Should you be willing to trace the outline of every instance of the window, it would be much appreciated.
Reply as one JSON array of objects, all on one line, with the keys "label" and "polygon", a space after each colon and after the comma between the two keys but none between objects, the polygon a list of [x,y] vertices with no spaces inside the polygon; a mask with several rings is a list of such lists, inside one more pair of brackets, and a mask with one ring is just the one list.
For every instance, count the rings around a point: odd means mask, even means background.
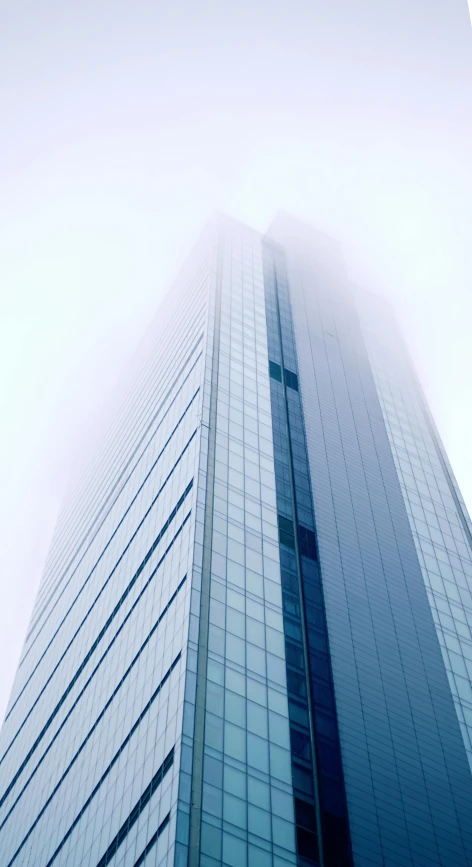
[{"label": "window", "polygon": [[287,387],[291,388],[298,391],[298,375],[289,370],[285,368],[284,370],[285,380]]},{"label": "window", "polygon": [[281,366],[273,361],[269,361],[269,371],[270,377],[278,381],[278,382],[282,382]]},{"label": "window", "polygon": [[313,531],[299,524],[298,527],[298,531],[300,550],[301,555],[313,560],[317,560],[315,535]]}]

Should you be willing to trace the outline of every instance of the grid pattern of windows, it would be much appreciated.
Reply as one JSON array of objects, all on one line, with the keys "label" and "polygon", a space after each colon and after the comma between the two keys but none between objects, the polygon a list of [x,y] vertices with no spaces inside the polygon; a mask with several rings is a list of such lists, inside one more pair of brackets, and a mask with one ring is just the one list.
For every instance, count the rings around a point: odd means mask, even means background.
[{"label": "grid pattern of windows", "polygon": [[66,502],[55,533],[0,738],[0,853],[4,867],[380,867],[465,867],[472,864],[472,782],[464,746],[472,753],[472,594],[471,525],[430,416],[413,379],[404,350],[384,342],[372,298],[363,323],[369,358],[350,288],[336,256],[296,221],[274,227],[267,238],[223,216],[210,226],[160,310],[120,408],[91,465]]},{"label": "grid pattern of windows", "polygon": [[[278,362],[270,361],[274,454],[282,582],[292,760],[292,779],[294,784],[298,863],[303,867],[322,863],[340,867],[352,864],[346,806],[322,586],[317,554],[313,508],[302,408],[298,387],[297,363],[290,300],[283,252],[277,245],[264,244],[269,356]],[[277,368],[284,372],[279,380]]]},{"label": "grid pattern of windows", "polygon": [[202,767],[199,851],[190,852],[190,862],[210,867],[222,864],[231,867],[281,866],[296,863],[285,659],[272,436],[270,395],[261,244],[257,234],[229,223],[221,240],[220,267],[214,292],[220,292],[219,351],[216,380],[211,387],[217,390],[212,519],[208,638],[207,649],[198,636],[199,595],[201,568],[205,569],[204,535],[206,478],[200,474],[194,585],[196,619],[188,650],[206,654],[206,673],[203,735],[196,731],[193,746],[193,726],[196,689],[188,691],[189,738],[183,740],[190,754],[185,771],[182,767],[181,810],[177,832],[180,849],[177,865],[187,865],[191,782],[189,770],[198,771],[197,741],[202,736]]},{"label": "grid pattern of windows", "polygon": [[[462,733],[472,770],[472,557],[470,520],[425,404],[391,313],[379,300],[369,297],[362,303],[359,295],[362,318],[374,376],[391,447],[415,542]],[[371,318],[375,311],[375,331]]]},{"label": "grid pattern of windows", "polygon": [[63,510],[43,577],[0,740],[0,848],[2,865],[14,867],[102,867],[132,867],[136,864],[172,865],[174,850],[190,598],[203,395],[203,354],[212,250],[206,238],[171,295],[152,328],[130,390],[91,467]]},{"label": "grid pattern of windows", "polygon": [[471,864],[470,806],[472,802],[472,782],[414,544],[369,363],[350,288],[336,255],[318,245],[316,234],[307,244],[292,241],[298,230],[291,225],[286,233],[280,223],[273,234],[286,248],[298,361],[299,385],[302,396],[321,571],[327,619],[354,865],[406,865],[462,865]]}]

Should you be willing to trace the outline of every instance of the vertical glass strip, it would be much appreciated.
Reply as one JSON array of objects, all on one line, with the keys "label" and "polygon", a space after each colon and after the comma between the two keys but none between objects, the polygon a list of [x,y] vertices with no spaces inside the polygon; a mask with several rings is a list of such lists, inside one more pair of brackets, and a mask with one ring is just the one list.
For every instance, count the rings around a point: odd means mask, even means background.
[{"label": "vertical glass strip", "polygon": [[[292,867],[297,864],[281,584],[275,485],[261,237],[237,226],[224,226],[219,243],[219,283],[218,340],[214,333],[213,352],[218,352],[217,371],[208,387],[208,471],[215,475],[210,490],[206,482],[201,503],[203,512],[211,510],[211,536],[204,516],[201,523],[202,603],[195,592],[195,622],[190,626],[201,661],[197,670],[195,724],[189,707],[191,743],[186,743],[193,751],[191,798],[178,830],[178,867],[260,867]],[[186,817],[190,819],[190,845],[185,822]],[[186,796],[181,786],[182,805]]]},{"label": "vertical glass strip", "polygon": [[301,400],[298,388],[298,370],[288,283],[286,278],[283,247],[266,240],[264,244],[264,272],[273,430],[274,455],[281,569],[291,745],[291,756],[296,822],[298,864],[302,867],[321,865],[328,867],[347,867],[352,864],[352,859],[343,774],[320,569],[317,555],[316,532]]}]

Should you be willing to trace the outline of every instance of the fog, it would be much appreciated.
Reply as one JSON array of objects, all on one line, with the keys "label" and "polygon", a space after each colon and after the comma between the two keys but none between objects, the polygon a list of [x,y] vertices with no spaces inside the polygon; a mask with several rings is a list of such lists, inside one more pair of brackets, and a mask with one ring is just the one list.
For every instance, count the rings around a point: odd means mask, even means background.
[{"label": "fog", "polygon": [[0,712],[3,716],[61,498],[67,481],[86,451],[139,338],[186,253],[213,212],[220,209],[264,231],[281,207],[337,238],[343,244],[350,276],[392,299],[467,503],[472,506],[471,263],[472,197],[472,35],[467,0],[329,0],[206,2],[56,2],[30,3],[20,0],[4,7],[0,43],[1,106],[0,215],[1,356],[0,505]]}]

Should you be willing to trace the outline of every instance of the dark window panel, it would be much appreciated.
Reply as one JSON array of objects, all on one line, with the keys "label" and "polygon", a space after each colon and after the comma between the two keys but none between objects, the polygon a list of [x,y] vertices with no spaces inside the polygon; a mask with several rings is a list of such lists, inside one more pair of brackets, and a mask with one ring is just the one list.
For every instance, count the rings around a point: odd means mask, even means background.
[{"label": "dark window panel", "polygon": [[285,368],[284,371],[286,384],[288,387],[298,391],[298,376],[291,371]]},{"label": "dark window panel", "polygon": [[281,366],[275,362],[269,360],[269,370],[270,376],[278,382],[282,382],[282,375]]},{"label": "dark window panel", "polygon": [[305,829],[297,827],[297,851],[299,856],[303,858],[306,864],[315,865],[319,863],[318,840],[316,835]]}]

